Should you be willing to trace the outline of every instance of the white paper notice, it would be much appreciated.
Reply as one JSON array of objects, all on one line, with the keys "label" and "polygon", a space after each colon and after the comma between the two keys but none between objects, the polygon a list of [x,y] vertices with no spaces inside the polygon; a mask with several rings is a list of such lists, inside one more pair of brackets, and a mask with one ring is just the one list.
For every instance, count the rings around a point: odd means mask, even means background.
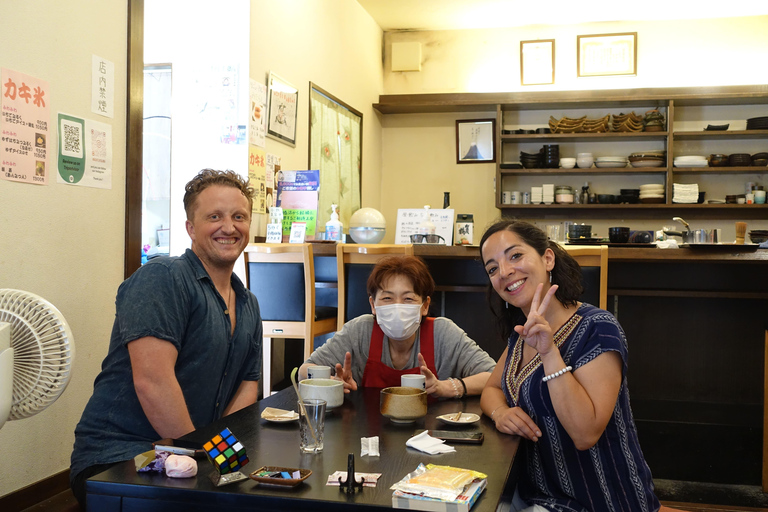
[{"label": "white paper notice", "polygon": [[49,117],[50,88],[47,82],[12,70],[3,68],[0,72],[0,102],[2,106],[2,116],[0,120],[0,145],[1,179],[43,185],[47,185],[49,172],[47,156],[49,131],[48,127]]},{"label": "white paper notice", "polygon": [[266,122],[267,116],[266,116],[267,86],[258,82],[250,78],[250,92],[249,90],[250,104],[249,137],[249,144],[264,148],[265,146]]},{"label": "white paper notice", "polygon": [[435,234],[440,235],[445,241],[445,245],[452,246],[454,221],[454,209],[398,209],[395,239],[396,244],[411,244],[410,235],[417,234],[420,224],[428,217],[436,228]]},{"label": "white paper notice", "polygon": [[92,54],[92,99],[91,106],[92,112],[110,118],[114,118],[114,63]]},{"label": "white paper notice", "polygon": [[91,120],[86,120],[65,114],[59,113],[58,118],[59,142],[57,182],[66,184],[106,189],[111,189],[112,167],[112,133],[110,125]]}]

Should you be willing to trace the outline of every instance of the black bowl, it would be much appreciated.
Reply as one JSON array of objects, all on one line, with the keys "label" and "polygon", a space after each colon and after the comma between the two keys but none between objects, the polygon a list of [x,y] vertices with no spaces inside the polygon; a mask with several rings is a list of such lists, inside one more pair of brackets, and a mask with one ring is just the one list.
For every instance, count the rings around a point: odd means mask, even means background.
[{"label": "black bowl", "polygon": [[609,241],[612,243],[626,243],[629,241],[630,233],[630,227],[610,227],[608,231],[609,233]]},{"label": "black bowl", "polygon": [[611,194],[599,194],[598,193],[597,198],[599,204],[613,204],[615,201],[615,196]]}]

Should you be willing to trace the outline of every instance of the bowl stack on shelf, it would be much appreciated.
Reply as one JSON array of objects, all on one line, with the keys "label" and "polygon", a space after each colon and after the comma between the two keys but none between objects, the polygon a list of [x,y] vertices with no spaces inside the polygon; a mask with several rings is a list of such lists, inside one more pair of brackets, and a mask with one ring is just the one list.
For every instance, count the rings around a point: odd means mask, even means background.
[{"label": "bowl stack on shelf", "polygon": [[750,154],[744,153],[735,153],[730,155],[729,156],[729,165],[732,167],[744,167],[752,165],[752,158]]},{"label": "bowl stack on shelf", "polygon": [[648,151],[636,152],[629,155],[628,159],[632,167],[661,167],[665,165],[666,161],[666,150],[659,150],[657,151]]},{"label": "bowl stack on shelf", "polygon": [[749,237],[752,243],[760,244],[768,240],[768,230],[749,230]]},{"label": "bowl stack on shelf", "polygon": [[648,204],[659,204],[665,202],[665,193],[663,184],[645,184],[640,186],[639,199],[641,203]]},{"label": "bowl stack on shelf", "polygon": [[622,168],[626,167],[628,161],[626,157],[616,156],[608,156],[604,157],[597,157],[595,160],[595,166],[599,168]]},{"label": "bowl stack on shelf", "polygon": [[747,119],[746,124],[746,130],[768,130],[768,116],[761,116],[763,117],[758,117]]},{"label": "bowl stack on shelf", "polygon": [[564,117],[558,120],[550,115],[549,126],[552,133],[601,133],[609,131],[609,126],[610,114],[598,119],[588,119],[584,116],[577,118]]},{"label": "bowl stack on shelf", "polygon": [[707,167],[709,164],[709,162],[705,156],[693,155],[686,156],[681,156],[675,157],[673,163],[675,167]]},{"label": "bowl stack on shelf", "polygon": [[520,151],[520,161],[523,167],[527,169],[534,168],[542,168],[542,153],[537,153],[533,154]]},{"label": "bowl stack on shelf", "polygon": [[768,165],[768,152],[760,152],[752,155],[752,166],[764,166]]},{"label": "bowl stack on shelf", "polygon": [[644,127],[642,117],[632,112],[628,114],[614,115],[612,119],[612,130],[616,132],[642,132]]}]

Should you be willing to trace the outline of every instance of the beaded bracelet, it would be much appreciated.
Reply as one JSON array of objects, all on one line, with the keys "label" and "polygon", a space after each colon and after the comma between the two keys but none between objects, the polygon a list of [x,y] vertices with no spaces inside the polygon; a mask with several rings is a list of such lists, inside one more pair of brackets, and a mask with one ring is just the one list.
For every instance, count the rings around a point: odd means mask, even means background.
[{"label": "beaded bracelet", "polygon": [[568,372],[572,371],[572,367],[570,366],[566,366],[566,367],[557,372],[553,373],[542,378],[542,382],[546,382],[550,380],[558,377]]},{"label": "beaded bracelet", "polygon": [[453,387],[454,391],[454,398],[459,398],[460,394],[454,378],[450,378],[450,381]]},{"label": "beaded bracelet", "polygon": [[462,386],[464,392],[462,396],[466,396],[468,393],[466,385],[462,378],[460,378],[458,379]]}]

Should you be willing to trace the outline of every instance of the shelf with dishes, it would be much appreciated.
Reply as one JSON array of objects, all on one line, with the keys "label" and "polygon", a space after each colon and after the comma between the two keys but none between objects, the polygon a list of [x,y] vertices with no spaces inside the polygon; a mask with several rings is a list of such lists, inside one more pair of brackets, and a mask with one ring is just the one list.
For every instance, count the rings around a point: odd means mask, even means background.
[{"label": "shelf with dishes", "polygon": [[592,133],[562,133],[530,134],[500,134],[502,143],[527,143],[552,141],[561,142],[602,142],[625,141],[666,141],[669,134],[665,131],[659,131],[655,132],[614,132]]},{"label": "shelf with dishes", "polygon": [[724,204],[677,204],[673,203],[651,204],[556,204],[504,204],[497,206],[501,211],[503,217],[515,217],[524,218],[534,216],[542,216],[554,218],[561,218],[574,215],[583,216],[586,212],[591,218],[606,219],[615,219],[619,216],[628,219],[667,219],[674,215],[684,216],[687,220],[694,219],[711,219],[714,214],[717,218],[726,219],[742,220],[757,219],[764,220],[768,212],[768,205]]},{"label": "shelf with dishes", "polygon": [[735,130],[727,131],[704,130],[700,131],[676,131],[672,134],[675,140],[718,140],[741,139],[768,139],[768,130]]},{"label": "shelf with dishes", "polygon": [[672,171],[676,174],[768,174],[768,167],[764,166],[739,166],[737,167],[674,167]]},{"label": "shelf with dishes", "polygon": [[597,175],[602,174],[609,175],[614,174],[618,175],[625,174],[663,174],[668,171],[668,167],[646,167],[642,168],[634,167],[601,167],[579,168],[566,168],[562,167],[556,168],[503,168],[503,163],[499,173],[503,176],[525,176],[548,175],[561,175],[565,176],[584,175]]}]

